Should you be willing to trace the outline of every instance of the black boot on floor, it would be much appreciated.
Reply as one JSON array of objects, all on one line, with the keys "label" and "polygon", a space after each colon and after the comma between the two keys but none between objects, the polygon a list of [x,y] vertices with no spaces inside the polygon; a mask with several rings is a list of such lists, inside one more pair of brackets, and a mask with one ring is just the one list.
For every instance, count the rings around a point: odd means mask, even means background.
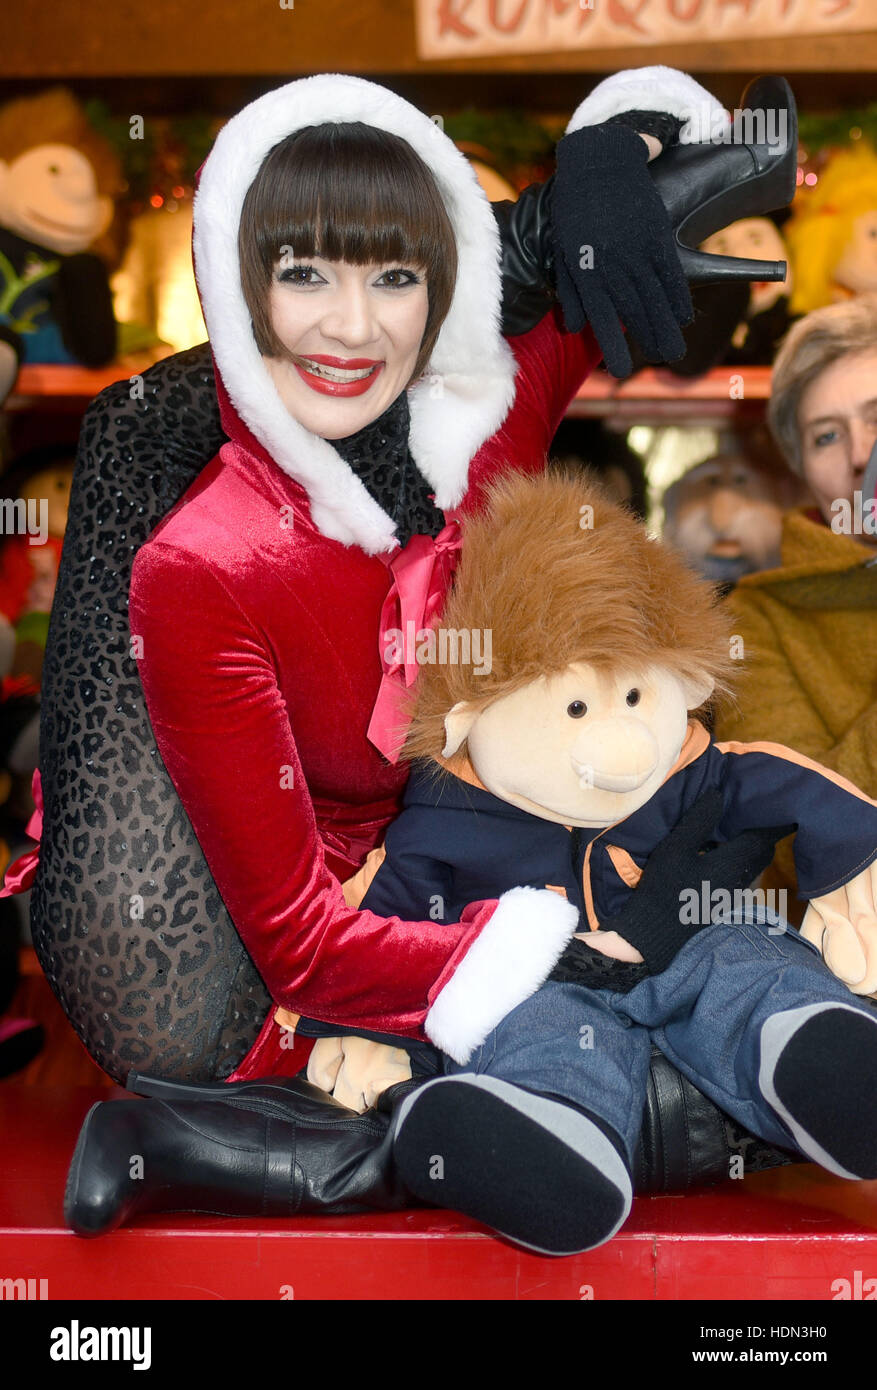
[{"label": "black boot on floor", "polygon": [[463,1212],[493,1228],[499,1234],[540,1254],[565,1255],[591,1249],[613,1236],[629,1213],[632,1195],[629,1175],[617,1149],[582,1111],[495,1078],[465,1074],[428,1081],[406,1098],[398,1109],[393,1149],[399,1174],[405,1185],[425,1203]]},{"label": "black boot on floor", "polygon": [[265,1094],[218,1101],[163,1101],[101,1102],[92,1107],[82,1127],[71,1164],[65,1196],[65,1219],[72,1230],[83,1236],[99,1235],[148,1212],[181,1210],[243,1216],[291,1216],[316,1212],[337,1215],[403,1208],[411,1201],[395,1175],[389,1114],[371,1110],[359,1116],[298,1077]]},{"label": "black boot on floor", "polygon": [[811,1006],[778,1014],[768,1020],[762,1031],[762,1092],[791,1130],[800,1147],[809,1157],[840,1177],[877,1180],[877,1013],[872,1017],[848,1006]]}]

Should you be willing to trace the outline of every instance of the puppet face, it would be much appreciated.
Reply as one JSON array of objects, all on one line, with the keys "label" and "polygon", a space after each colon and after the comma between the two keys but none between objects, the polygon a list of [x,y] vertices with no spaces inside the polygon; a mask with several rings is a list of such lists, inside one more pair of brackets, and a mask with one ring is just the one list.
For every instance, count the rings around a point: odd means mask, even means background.
[{"label": "puppet face", "polygon": [[858,216],[853,223],[851,236],[834,271],[834,279],[838,285],[856,294],[868,293],[877,290],[877,206]]},{"label": "puppet face", "polygon": [[[707,238],[700,248],[714,254],[726,255],[748,259],[781,260],[788,261],[788,255],[780,232],[770,219],[760,217],[741,219]],[[789,266],[784,282],[751,282],[749,316],[764,312],[781,296],[790,294],[792,289],[791,270]]]},{"label": "puppet face", "polygon": [[779,565],[783,509],[767,478],[742,458],[716,458],[697,466],[676,483],[666,498],[667,518],[662,539],[682,553],[691,566],[714,583],[735,583],[743,574]]},{"label": "puppet face", "polygon": [[[824,370],[803,393],[798,414],[804,475],[824,517],[830,524],[840,501],[854,502],[854,493],[861,489],[865,470],[877,436],[877,351],[843,356]],[[877,539],[867,531],[855,539],[876,544]]]},{"label": "puppet face", "polygon": [[710,678],[688,683],[656,665],[635,672],[608,675],[580,662],[559,676],[541,678],[497,700],[479,712],[464,702],[454,708],[444,721],[448,740],[443,753],[448,757],[467,739],[470,760],[479,778],[494,795],[542,818],[567,825],[605,827],[629,816],[650,799],[677,761],[686,734],[688,710],[701,704],[713,689]]},{"label": "puppet face", "polygon": [[287,264],[278,261],[272,280],[269,303],[272,326],[290,358],[264,358],[265,364],[289,413],[305,428],[328,440],[345,438],[378,418],[410,383],[423,338],[429,306],[426,281],[422,270],[393,264],[364,266],[312,257],[306,262]]},{"label": "puppet face", "polygon": [[49,249],[65,255],[81,252],[106,230],[113,213],[112,200],[98,195],[93,168],[89,160],[74,147],[60,144],[46,144],[31,148],[8,165],[0,161],[0,222],[19,235]]},{"label": "puppet face", "polygon": [[46,505],[46,528],[49,535],[63,537],[67,522],[73,471],[73,466],[60,463],[35,474],[29,479],[20,494],[25,500],[33,500],[40,506],[44,501]]}]

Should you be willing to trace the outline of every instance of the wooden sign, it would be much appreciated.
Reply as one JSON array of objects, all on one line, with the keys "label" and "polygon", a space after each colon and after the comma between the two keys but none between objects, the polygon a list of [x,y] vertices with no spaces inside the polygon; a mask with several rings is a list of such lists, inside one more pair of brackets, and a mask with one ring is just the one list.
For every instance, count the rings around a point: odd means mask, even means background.
[{"label": "wooden sign", "polygon": [[877,0],[416,0],[418,56],[423,59],[452,59],[513,53],[522,54],[591,49],[623,48],[626,54],[638,46],[734,41],[864,32],[877,26]]}]

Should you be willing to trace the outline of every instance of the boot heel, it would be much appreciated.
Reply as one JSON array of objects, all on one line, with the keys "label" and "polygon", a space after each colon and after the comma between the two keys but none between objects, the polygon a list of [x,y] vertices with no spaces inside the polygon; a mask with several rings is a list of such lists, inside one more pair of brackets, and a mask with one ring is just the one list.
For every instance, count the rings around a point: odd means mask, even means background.
[{"label": "boot heel", "polygon": [[[727,139],[714,143],[687,143],[673,146],[649,165],[653,181],[674,229],[677,250],[688,282],[697,283],[764,280],[777,282],[785,278],[785,263],[716,256],[696,249],[706,238],[739,219],[763,216],[790,203],[795,194],[797,167],[797,116],[794,96],[786,79],[775,77],[761,77],[748,84],[740,99],[741,120],[736,119]],[[781,137],[773,143],[746,142],[746,113],[765,113],[761,131],[766,134],[766,112],[777,113],[784,118]]]},{"label": "boot heel", "polygon": [[768,282],[785,280],[788,264],[784,261],[761,261],[753,259],[717,255],[679,245],[678,249],[681,265],[688,281],[692,283],[714,282],[743,279]]}]

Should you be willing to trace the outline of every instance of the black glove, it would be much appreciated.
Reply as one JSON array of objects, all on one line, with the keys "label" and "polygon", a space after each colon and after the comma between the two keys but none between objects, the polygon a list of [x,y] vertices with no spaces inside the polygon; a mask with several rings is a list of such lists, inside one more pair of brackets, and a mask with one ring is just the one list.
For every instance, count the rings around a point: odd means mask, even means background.
[{"label": "black glove", "polygon": [[568,332],[579,332],[589,323],[602,350],[607,368],[615,377],[629,377],[633,366],[622,328],[622,323],[650,362],[669,362],[683,357],[686,349],[681,329],[694,318],[691,297],[678,255],[669,216],[648,172],[648,149],[638,133],[622,125],[609,122],[577,130],[559,141],[551,211],[556,287]]},{"label": "black glove", "polygon": [[[700,903],[702,882],[707,882],[711,893],[718,889],[738,890],[748,888],[773,859],[776,842],[795,831],[794,824],[748,831],[709,850],[701,848],[710,840],[723,811],[723,795],[717,787],[706,791],[685,813],[668,836],[652,851],[639,883],[620,914],[600,922],[600,930],[614,931],[638,950],[643,957],[646,974],[658,974],[668,966],[685,942],[709,925],[710,921],[682,922],[683,894],[693,889]],[[587,958],[596,952],[583,941],[572,940],[555,968],[561,972],[556,978],[570,979],[570,970],[581,969],[584,983],[593,982],[593,970]],[[627,962],[629,971],[637,968]]]}]

